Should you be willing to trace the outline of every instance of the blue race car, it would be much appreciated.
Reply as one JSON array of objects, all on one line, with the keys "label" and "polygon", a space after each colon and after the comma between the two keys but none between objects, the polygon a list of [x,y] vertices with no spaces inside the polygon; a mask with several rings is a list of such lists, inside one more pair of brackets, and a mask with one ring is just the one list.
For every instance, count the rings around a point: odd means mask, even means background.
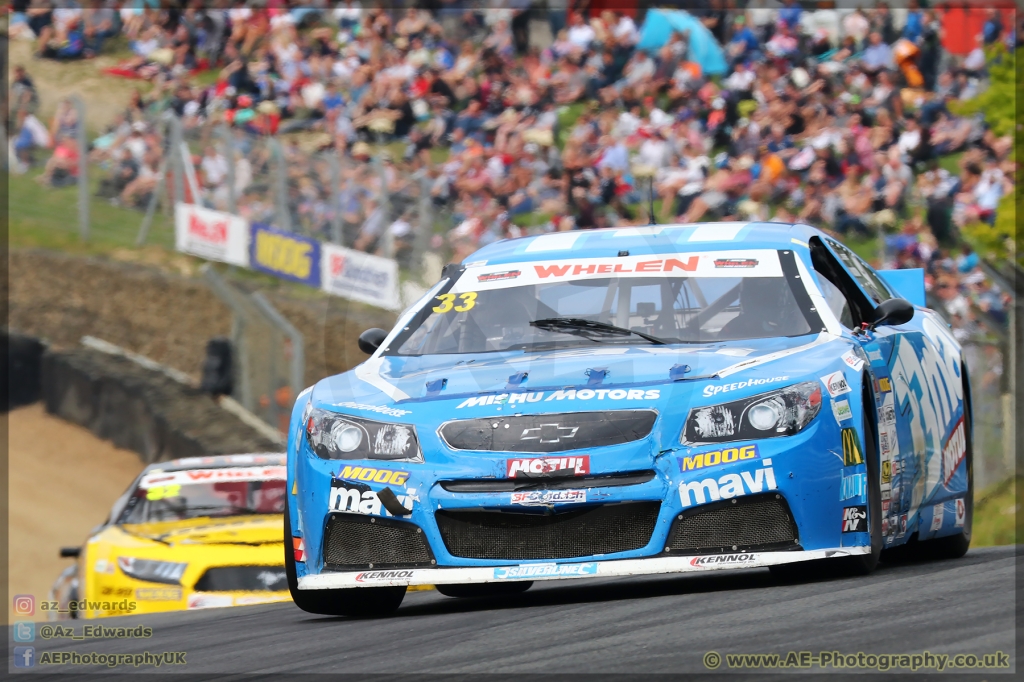
[{"label": "blue race car", "polygon": [[809,565],[855,573],[871,572],[884,554],[961,557],[969,546],[972,518],[972,419],[966,366],[959,346],[939,315],[925,308],[921,271],[877,272],[841,243],[807,225],[724,223],[565,232],[498,242],[445,269],[440,282],[402,315],[392,331],[367,330],[359,344],[372,357],[349,372],[322,380],[299,396],[291,418],[287,458],[286,567],[292,598],[301,609],[320,614],[379,616],[397,609],[408,586],[433,585],[446,596],[519,593],[534,581],[765,567],[783,575]]}]

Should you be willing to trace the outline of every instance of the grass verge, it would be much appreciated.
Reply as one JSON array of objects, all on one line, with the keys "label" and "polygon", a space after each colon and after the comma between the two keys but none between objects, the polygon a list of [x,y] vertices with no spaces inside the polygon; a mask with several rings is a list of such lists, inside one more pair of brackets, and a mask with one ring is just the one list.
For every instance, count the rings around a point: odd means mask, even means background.
[{"label": "grass verge", "polygon": [[1016,487],[1024,483],[1024,477],[1011,477],[990,487],[977,498],[975,503],[972,533],[972,546],[979,547],[1017,544],[1016,521],[1019,505],[1016,499]]}]

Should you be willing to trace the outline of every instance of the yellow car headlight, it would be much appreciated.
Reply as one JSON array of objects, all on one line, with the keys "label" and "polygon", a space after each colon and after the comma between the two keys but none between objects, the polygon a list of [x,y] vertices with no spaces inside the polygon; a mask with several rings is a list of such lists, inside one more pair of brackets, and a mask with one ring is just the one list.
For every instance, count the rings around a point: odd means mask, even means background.
[{"label": "yellow car headlight", "polygon": [[118,565],[124,574],[139,580],[165,584],[180,585],[181,578],[188,563],[151,560],[132,557],[118,557]]}]

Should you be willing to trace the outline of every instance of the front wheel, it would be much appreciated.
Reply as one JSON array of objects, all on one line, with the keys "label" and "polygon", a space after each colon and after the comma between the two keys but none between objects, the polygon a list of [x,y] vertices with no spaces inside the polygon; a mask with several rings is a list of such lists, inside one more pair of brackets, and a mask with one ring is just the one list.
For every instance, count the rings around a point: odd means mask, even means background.
[{"label": "front wheel", "polygon": [[518,582],[501,583],[461,584],[435,585],[436,591],[445,596],[456,598],[496,597],[517,595],[527,591],[532,585],[533,581],[516,581]]},{"label": "front wheel", "polygon": [[291,539],[290,507],[286,503],[284,514],[284,536],[285,540],[284,555],[287,581],[290,593],[295,604],[303,611],[317,615],[342,616],[361,618],[370,618],[387,616],[397,610],[404,598],[407,586],[316,590],[303,591],[298,589],[296,568]]}]

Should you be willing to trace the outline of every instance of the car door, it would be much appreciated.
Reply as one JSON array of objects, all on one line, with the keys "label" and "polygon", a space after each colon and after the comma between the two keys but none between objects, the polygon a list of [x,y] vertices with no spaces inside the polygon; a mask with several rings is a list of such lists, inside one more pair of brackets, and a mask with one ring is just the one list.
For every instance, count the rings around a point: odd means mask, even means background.
[{"label": "car door", "polygon": [[[869,361],[875,385],[879,416],[879,442],[886,534],[891,541],[923,528],[918,517],[921,509],[956,497],[958,491],[966,490],[966,476],[958,469],[963,457],[964,416],[959,346],[934,312],[919,310],[911,321],[899,326],[883,325],[856,335]],[[860,290],[874,306],[896,295],[873,269],[849,249],[835,240],[825,238],[823,242]],[[931,519],[923,519],[930,528]]]}]

